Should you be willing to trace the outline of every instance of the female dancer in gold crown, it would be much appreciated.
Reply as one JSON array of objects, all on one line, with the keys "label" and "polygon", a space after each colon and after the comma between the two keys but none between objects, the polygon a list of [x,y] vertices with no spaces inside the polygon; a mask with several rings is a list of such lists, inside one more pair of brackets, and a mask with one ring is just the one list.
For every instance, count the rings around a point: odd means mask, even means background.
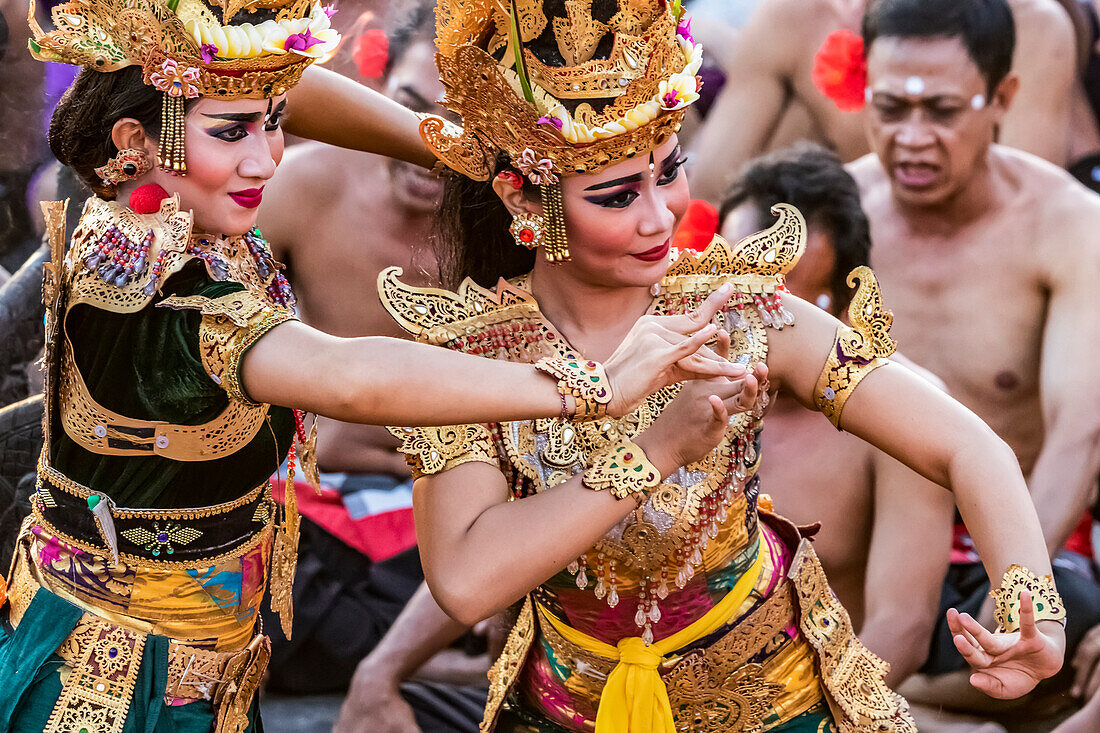
[{"label": "female dancer in gold crown", "polygon": [[[298,523],[292,480],[299,459],[309,476],[311,445],[300,409],[361,422],[411,421],[416,424],[542,416],[580,419],[598,412],[626,414],[651,392],[688,377],[721,377],[732,409],[756,400],[755,378],[701,346],[717,329],[708,323],[730,294],[718,293],[695,315],[646,320],[604,368],[553,361],[536,367],[498,363],[392,339],[336,339],[295,322],[291,290],[254,225],[257,206],[281,156],[285,94],[312,60],[332,50],[338,40],[320,4],[275,2],[206,4],[200,0],[78,0],[53,9],[54,30],[45,33],[31,18],[36,57],[85,65],[52,119],[50,139],[55,154],[94,188],[65,254],[60,203],[49,208],[53,252],[44,290],[48,310],[45,440],[31,516],[22,531],[6,586],[7,608],[0,631],[0,731],[242,731],[256,723],[254,693],[262,679],[270,648],[257,616],[271,566],[273,601],[289,637]],[[285,510],[273,503],[267,479],[290,454]]]},{"label": "female dancer in gold crown", "polygon": [[[686,106],[695,101],[701,50],[677,4],[645,0],[439,0],[438,62],[449,108],[461,116],[462,129],[429,117],[420,127],[427,145],[459,176],[448,179],[441,220],[455,292],[404,286],[395,270],[379,278],[383,301],[398,321],[423,341],[491,358],[530,363],[559,358],[576,367],[608,355],[643,313],[682,313],[727,283],[737,290],[730,307],[717,317],[719,350],[745,366],[767,365],[770,380],[847,431],[861,436],[926,476],[951,488],[996,582],[1000,630],[992,634],[968,617],[949,614],[958,647],[974,668],[973,684],[993,696],[1018,697],[1061,667],[1064,617],[1033,508],[1012,453],[970,412],[888,358],[894,348],[873,273],[864,267],[852,273],[851,328],[784,292],[783,279],[804,248],[804,223],[797,211],[780,205],[776,225],[731,247],[719,238],[703,253],[670,254],[669,242],[689,198],[676,134]],[[663,389],[623,419],[603,416],[581,426],[548,419],[397,429],[418,477],[413,496],[426,577],[439,604],[457,619],[471,623],[521,600],[517,621],[494,668],[484,727],[502,730],[691,731],[915,730],[903,700],[882,683],[885,665],[855,638],[849,619],[830,591],[805,531],[770,513],[757,478],[764,406],[728,421],[718,414],[714,386],[698,383]]]}]

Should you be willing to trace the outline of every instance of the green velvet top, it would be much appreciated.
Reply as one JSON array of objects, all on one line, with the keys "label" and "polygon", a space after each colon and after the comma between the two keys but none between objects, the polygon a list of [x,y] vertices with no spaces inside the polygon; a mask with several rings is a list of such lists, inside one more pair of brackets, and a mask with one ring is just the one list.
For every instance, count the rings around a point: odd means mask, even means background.
[{"label": "green velvet top", "polygon": [[[240,283],[212,281],[200,261],[192,261],[167,282],[151,303],[135,314],[113,313],[83,304],[71,308],[65,325],[79,368],[93,398],[106,408],[131,418],[189,425],[210,421],[226,408],[229,396],[205,371],[200,358],[198,334],[202,316],[198,311],[156,307],[165,297],[196,295],[215,298],[245,289]],[[51,465],[72,479],[111,497],[120,508],[179,508],[209,506],[238,498],[267,479],[286,458],[293,435],[293,414],[289,409],[272,406],[258,434],[235,454],[206,462],[177,461],[158,456],[119,456],[92,454],[70,439],[56,419],[51,425]]]}]

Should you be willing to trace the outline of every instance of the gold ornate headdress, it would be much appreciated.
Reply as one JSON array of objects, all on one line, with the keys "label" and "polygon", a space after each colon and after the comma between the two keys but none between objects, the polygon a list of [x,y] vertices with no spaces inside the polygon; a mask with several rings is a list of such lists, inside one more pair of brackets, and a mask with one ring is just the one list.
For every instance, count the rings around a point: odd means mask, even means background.
[{"label": "gold ornate headdress", "polygon": [[[230,100],[243,98],[260,99],[281,95],[295,85],[308,64],[331,53],[339,43],[339,33],[330,27],[331,7],[324,7],[316,0],[71,0],[55,7],[50,14],[54,28],[44,32],[35,19],[34,0],[30,2],[29,22],[33,36],[29,43],[32,54],[39,60],[81,65],[96,71],[111,72],[130,66],[141,66],[145,82],[164,93],[164,122],[160,142],[160,166],[179,173],[185,172],[183,144],[183,100],[201,96]],[[233,21],[242,12],[254,20],[266,16],[260,23]]]},{"label": "gold ornate headdress", "polygon": [[420,132],[426,144],[446,166],[475,180],[488,180],[501,152],[508,154],[513,166],[541,188],[544,203],[550,207],[548,256],[557,247],[559,262],[565,246],[557,183],[560,175],[591,173],[654,148],[679,129],[687,106],[697,100],[702,47],[694,41],[678,0],[563,0],[564,15],[549,15],[547,0],[439,0],[437,11],[437,63],[446,92],[444,105],[461,116],[463,129],[431,116],[421,123]]}]

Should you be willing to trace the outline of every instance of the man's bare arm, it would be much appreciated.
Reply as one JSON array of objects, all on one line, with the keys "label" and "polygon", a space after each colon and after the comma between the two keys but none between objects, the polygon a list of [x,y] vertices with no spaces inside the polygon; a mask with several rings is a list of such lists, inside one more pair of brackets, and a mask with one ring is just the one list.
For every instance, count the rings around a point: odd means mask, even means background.
[{"label": "man's bare arm", "polygon": [[[693,196],[718,204],[726,189],[745,162],[762,153],[772,133],[781,119],[788,97],[787,82],[797,53],[793,39],[785,40],[786,34],[777,30],[796,28],[786,6],[788,0],[766,0],[760,4],[738,36],[726,67],[727,81],[694,144],[690,171]],[[805,24],[805,11],[796,22]]]},{"label": "man's bare arm", "polygon": [[1020,77],[1020,88],[1003,123],[999,142],[1039,156],[1063,168],[1068,158],[1072,99],[1077,79],[1076,56],[1076,38],[1072,22],[1065,10],[1054,0],[1011,0],[1011,5],[1016,23],[1017,41],[1012,70]]},{"label": "man's bare arm", "polygon": [[452,619],[440,609],[425,584],[421,585],[375,649],[358,665],[340,712],[340,717],[334,729],[335,733],[349,733],[416,730],[411,710],[400,697],[399,685],[414,675],[430,658],[447,647],[467,631],[468,627]]},{"label": "man's bare arm", "polygon": [[[1045,435],[1042,448],[1028,482],[1050,554],[1059,552],[1091,501],[1093,484],[1100,469],[1100,294],[1100,204],[1091,193],[1075,184],[1052,214],[1045,245],[1040,248],[1043,265],[1050,269],[1050,296],[1041,352],[1040,385]],[[1074,222],[1071,228],[1052,223],[1056,216]]]},{"label": "man's bare arm", "polygon": [[885,681],[894,688],[918,669],[926,658],[937,614],[943,579],[949,562],[954,502],[949,491],[925,479],[884,453],[873,449],[874,499],[873,526],[865,582],[865,620],[858,636],[868,647],[892,665]]}]

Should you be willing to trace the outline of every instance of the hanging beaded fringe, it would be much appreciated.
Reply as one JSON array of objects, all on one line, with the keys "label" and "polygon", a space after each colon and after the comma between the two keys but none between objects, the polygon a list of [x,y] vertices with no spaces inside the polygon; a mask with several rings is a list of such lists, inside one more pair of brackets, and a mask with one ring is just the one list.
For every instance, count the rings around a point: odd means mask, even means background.
[{"label": "hanging beaded fringe", "polygon": [[184,96],[174,96],[164,93],[162,101],[162,110],[161,131],[158,150],[158,164],[164,170],[182,175],[186,173],[186,165],[184,141]]},{"label": "hanging beaded fringe", "polygon": [[541,184],[539,188],[546,228],[545,242],[543,247],[544,255],[549,262],[556,263],[568,261],[570,257],[564,219],[563,203],[560,183]]}]

